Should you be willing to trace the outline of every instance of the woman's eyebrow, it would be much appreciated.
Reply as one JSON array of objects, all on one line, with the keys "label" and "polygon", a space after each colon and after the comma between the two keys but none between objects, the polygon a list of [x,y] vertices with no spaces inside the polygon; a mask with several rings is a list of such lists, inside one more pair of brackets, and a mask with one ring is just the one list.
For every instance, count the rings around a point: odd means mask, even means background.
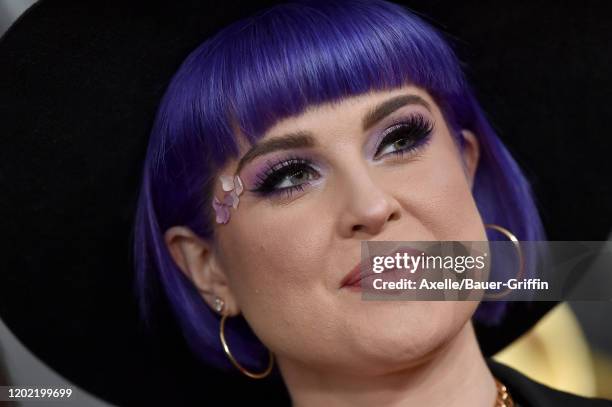
[{"label": "woman's eyebrow", "polygon": [[429,103],[419,96],[412,94],[407,95],[399,95],[381,103],[367,113],[364,117],[362,123],[363,131],[367,130],[379,121],[403,106],[411,104],[416,104],[421,105],[431,111]]},{"label": "woman's eyebrow", "polygon": [[275,151],[282,150],[286,150],[298,148],[307,148],[314,147],[316,144],[314,136],[310,132],[304,131],[298,131],[258,143],[249,149],[239,161],[236,172],[238,173],[245,165],[257,157]]},{"label": "woman's eyebrow", "polygon": [[[310,148],[316,145],[315,139],[311,133],[306,131],[298,131],[258,143],[249,149],[239,161],[236,172],[240,172],[243,167],[257,157],[274,151],[301,148]],[[415,104],[421,105],[430,110],[430,105],[422,97],[412,94],[400,95],[389,99],[381,103],[367,113],[363,118],[362,125],[364,131],[368,129],[388,115],[400,108],[406,105]]]}]

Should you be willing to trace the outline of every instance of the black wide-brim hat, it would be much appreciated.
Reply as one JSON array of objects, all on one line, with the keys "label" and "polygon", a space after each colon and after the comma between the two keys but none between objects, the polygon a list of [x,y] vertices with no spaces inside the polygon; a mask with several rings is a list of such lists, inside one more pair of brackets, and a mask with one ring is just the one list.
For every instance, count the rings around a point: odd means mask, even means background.
[{"label": "black wide-brim hat", "polygon": [[[232,404],[248,393],[250,402],[274,405],[288,400],[280,380],[251,381],[238,375],[223,374],[200,365],[190,353],[162,295],[155,307],[158,328],[151,336],[140,322],[133,287],[131,231],[145,150],[156,109],[170,79],[188,53],[222,27],[274,2],[226,2],[214,6],[202,1],[95,2],[43,0],[27,11],[2,38],[0,45],[0,202],[2,270],[0,274],[0,317],[29,349],[56,371],[84,389],[117,405],[187,405]],[[612,82],[602,70],[612,65],[606,14],[554,4],[483,4],[479,2],[406,2],[438,28],[453,35],[451,40],[467,66],[467,74],[499,134],[532,182],[549,240],[605,240],[612,226],[612,164],[607,123]],[[555,303],[551,302],[523,303],[511,303],[500,328],[475,325],[484,355],[494,354],[532,327]]]}]

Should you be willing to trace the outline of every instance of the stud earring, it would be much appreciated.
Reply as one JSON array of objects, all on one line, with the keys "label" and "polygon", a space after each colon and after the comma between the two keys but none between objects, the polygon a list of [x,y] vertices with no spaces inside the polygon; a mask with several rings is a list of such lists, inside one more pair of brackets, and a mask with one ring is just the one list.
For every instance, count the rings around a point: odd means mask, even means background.
[{"label": "stud earring", "polygon": [[224,308],[225,303],[224,302],[221,298],[217,297],[215,297],[214,303],[214,307],[217,312],[220,313],[221,313]]}]

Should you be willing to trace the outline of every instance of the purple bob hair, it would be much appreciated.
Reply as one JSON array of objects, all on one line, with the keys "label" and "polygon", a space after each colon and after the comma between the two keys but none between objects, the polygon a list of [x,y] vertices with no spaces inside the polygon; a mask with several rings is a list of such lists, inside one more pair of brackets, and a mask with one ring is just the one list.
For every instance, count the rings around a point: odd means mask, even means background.
[{"label": "purple bob hair", "polygon": [[[528,183],[516,163],[496,135],[472,93],[453,51],[438,32],[410,11],[398,5],[380,0],[349,0],[345,1],[300,1],[279,5],[246,19],[234,23],[204,42],[188,56],[172,79],[160,104],[149,141],[134,228],[134,254],[138,297],[145,320],[149,320],[157,286],[161,284],[189,345],[204,362],[219,368],[231,367],[218,339],[219,316],[207,306],[194,286],[175,264],[164,242],[163,233],[172,225],[185,225],[205,240],[212,241],[214,224],[211,203],[211,190],[219,168],[230,159],[239,157],[235,126],[254,144],[277,120],[302,113],[308,106],[335,101],[350,96],[412,84],[426,90],[440,107],[450,129],[462,146],[461,129],[470,129],[479,139],[481,156],[473,187],[473,194],[483,222],[499,224],[510,230],[521,240],[544,240],[544,232]],[[233,354],[246,368],[261,369],[267,362],[266,351],[241,317],[236,317],[226,327]],[[505,302],[484,302],[473,317],[483,323],[496,324],[503,315]]]}]

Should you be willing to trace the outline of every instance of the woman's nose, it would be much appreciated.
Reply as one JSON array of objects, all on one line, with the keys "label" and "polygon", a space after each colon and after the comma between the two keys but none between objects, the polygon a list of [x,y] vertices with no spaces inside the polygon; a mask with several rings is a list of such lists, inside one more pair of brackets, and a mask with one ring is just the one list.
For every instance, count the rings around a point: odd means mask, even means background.
[{"label": "woman's nose", "polygon": [[346,238],[357,237],[368,239],[378,235],[385,229],[389,222],[398,220],[401,215],[401,206],[392,194],[392,190],[388,190],[378,183],[366,169],[343,178],[343,195],[339,226],[341,235]]}]

